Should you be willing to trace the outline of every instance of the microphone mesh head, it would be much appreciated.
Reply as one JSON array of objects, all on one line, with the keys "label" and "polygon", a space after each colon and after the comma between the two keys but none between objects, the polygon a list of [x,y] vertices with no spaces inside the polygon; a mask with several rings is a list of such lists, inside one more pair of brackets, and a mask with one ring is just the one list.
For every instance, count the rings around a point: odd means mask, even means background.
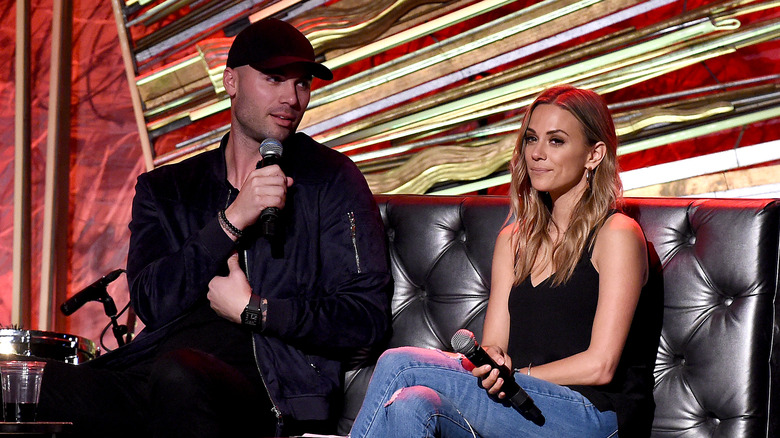
[{"label": "microphone mesh head", "polygon": [[471,354],[476,348],[477,344],[476,339],[472,332],[466,329],[460,329],[452,336],[451,340],[451,344],[454,351],[462,354],[467,355]]},{"label": "microphone mesh head", "polygon": [[278,140],[271,138],[267,138],[262,141],[259,150],[261,156],[265,157],[270,155],[279,158],[282,156],[283,149],[282,145]]}]

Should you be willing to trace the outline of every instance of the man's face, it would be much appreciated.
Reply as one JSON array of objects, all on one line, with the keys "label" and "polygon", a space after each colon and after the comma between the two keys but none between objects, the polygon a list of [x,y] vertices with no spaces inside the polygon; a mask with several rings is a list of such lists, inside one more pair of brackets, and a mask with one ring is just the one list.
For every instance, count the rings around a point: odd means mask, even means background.
[{"label": "man's face", "polygon": [[259,142],[267,138],[272,138],[282,141],[295,132],[309,103],[312,77],[302,66],[291,65],[277,69],[260,71],[250,66],[237,67],[229,73],[232,77],[226,78],[226,90],[232,99],[232,108],[234,119],[232,130],[245,135]]}]

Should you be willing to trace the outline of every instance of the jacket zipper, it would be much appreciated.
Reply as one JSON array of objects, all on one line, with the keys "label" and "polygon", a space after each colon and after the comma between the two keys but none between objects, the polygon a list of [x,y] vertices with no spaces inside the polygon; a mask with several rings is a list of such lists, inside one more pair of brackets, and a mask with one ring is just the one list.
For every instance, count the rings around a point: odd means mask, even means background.
[{"label": "jacket zipper", "polygon": [[271,394],[266,382],[258,361],[257,356],[256,343],[254,334],[252,334],[252,343],[255,363],[262,382],[270,401],[272,405],[271,410],[275,416],[277,421],[277,428],[276,435],[281,436],[284,425],[283,417],[281,412],[277,406]]},{"label": "jacket zipper", "polygon": [[[254,333],[251,334],[253,357],[255,365],[269,399],[272,405],[271,410],[276,418],[277,422],[277,435],[281,435],[283,429],[284,423],[282,414],[275,402],[268,387],[266,382],[258,360],[257,347]],[[248,249],[243,250],[244,257],[245,273],[248,280],[250,277],[250,264],[248,260]],[[229,207],[230,197],[233,189],[228,189],[228,197],[225,208]]]},{"label": "jacket zipper", "polygon": [[347,214],[350,225],[351,238],[355,254],[355,259],[356,263],[357,273],[361,273],[360,259],[358,250],[357,241],[357,227],[354,212],[350,211]]},{"label": "jacket zipper", "polygon": [[[272,396],[266,382],[258,360],[258,356],[256,342],[254,332],[251,335],[253,350],[253,357],[257,370],[272,406],[271,410],[275,416],[277,421],[277,435],[281,435],[284,424],[283,417]],[[248,257],[248,249],[243,249],[246,274],[247,278],[250,278],[250,265]]]}]

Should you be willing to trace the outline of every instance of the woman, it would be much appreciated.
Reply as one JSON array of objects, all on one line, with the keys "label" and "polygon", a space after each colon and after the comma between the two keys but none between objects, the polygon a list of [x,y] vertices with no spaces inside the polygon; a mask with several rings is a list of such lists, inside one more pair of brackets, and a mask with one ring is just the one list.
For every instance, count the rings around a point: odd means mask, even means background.
[{"label": "woman", "polygon": [[542,93],[527,110],[511,163],[511,199],[513,218],[519,218],[501,230],[495,245],[490,296],[484,324],[482,345],[496,363],[515,370],[514,379],[537,404],[546,420],[542,427],[526,419],[507,402],[497,370],[487,365],[466,372],[466,360],[451,353],[408,347],[390,350],[380,358],[362,408],[353,427],[350,437],[486,437],[540,436],[613,437],[649,436],[653,410],[652,371],[657,343],[652,342],[655,328],[645,323],[648,310],[638,304],[648,277],[647,247],[642,231],[636,221],[617,211],[621,192],[616,159],[617,138],[611,116],[603,99],[593,92],[560,85]]}]

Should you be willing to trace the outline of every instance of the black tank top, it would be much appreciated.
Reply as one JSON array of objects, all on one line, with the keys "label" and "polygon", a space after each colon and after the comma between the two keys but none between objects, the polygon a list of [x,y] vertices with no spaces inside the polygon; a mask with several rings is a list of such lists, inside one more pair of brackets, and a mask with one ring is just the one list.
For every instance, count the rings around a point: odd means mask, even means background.
[{"label": "black tank top", "polygon": [[[598,298],[599,286],[599,275],[591,261],[591,251],[586,249],[581,256],[570,279],[566,283],[553,287],[549,277],[534,287],[531,283],[530,276],[512,288],[509,298],[510,328],[508,351],[514,367],[521,368],[531,364],[540,365],[568,357],[586,350],[589,346]],[[662,309],[649,301],[657,291],[650,280],[648,284],[643,290],[620,362],[612,382],[602,386],[569,386],[587,398],[601,411],[612,410],[617,413],[620,436],[633,437],[649,436],[654,406],[652,396],[654,363],[660,332],[660,318]]]}]

